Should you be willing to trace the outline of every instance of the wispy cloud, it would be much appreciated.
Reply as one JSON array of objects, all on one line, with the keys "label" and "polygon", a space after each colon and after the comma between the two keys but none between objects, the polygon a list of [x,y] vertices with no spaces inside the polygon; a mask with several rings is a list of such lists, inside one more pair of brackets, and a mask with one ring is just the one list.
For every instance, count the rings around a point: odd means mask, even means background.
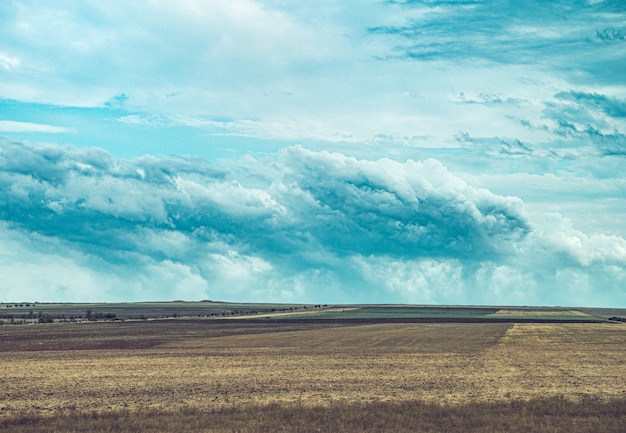
[{"label": "wispy cloud", "polygon": [[7,55],[0,52],[0,68],[4,69],[8,71],[15,69],[19,67],[21,62],[18,58]]},{"label": "wispy cloud", "polygon": [[47,133],[57,134],[58,133],[71,133],[76,132],[73,128],[28,122],[15,121],[9,120],[0,120],[0,132],[24,132]]},{"label": "wispy cloud", "polygon": [[396,48],[400,56],[423,61],[442,59],[475,60],[511,64],[530,64],[559,69],[578,63],[577,55],[592,49],[599,58],[612,59],[615,54],[611,45],[624,43],[623,30],[624,9],[614,2],[600,2],[594,3],[561,1],[549,2],[539,0],[523,3],[473,2],[451,2],[445,1],[421,2],[391,2],[406,7],[410,18],[403,23],[371,27],[370,31],[374,34],[400,37]]},{"label": "wispy cloud", "polygon": [[[610,98],[619,97],[623,57],[624,11],[612,2],[533,2],[526,4],[483,2],[386,2],[355,5],[321,1],[316,9],[297,4],[242,0],[233,2],[200,1],[181,5],[175,2],[119,4],[112,6],[76,5],[68,1],[42,7],[25,1],[1,17],[0,35],[13,42],[6,65],[19,58],[22,74],[8,71],[0,82],[0,97],[61,107],[106,107],[126,111],[116,115],[128,125],[148,125],[153,128],[184,127],[222,137],[243,137],[257,140],[338,144],[390,145],[397,148],[448,147],[455,143],[454,136],[463,131],[475,137],[514,137],[522,141],[547,137],[547,132],[522,124],[543,126],[542,109],[553,100],[552,96],[563,92],[596,93]],[[458,105],[462,100],[479,102],[481,108]],[[606,89],[597,89],[597,82],[605,83]],[[172,153],[176,153],[176,142],[171,141]],[[51,32],[51,28],[63,28],[64,32]]]}]

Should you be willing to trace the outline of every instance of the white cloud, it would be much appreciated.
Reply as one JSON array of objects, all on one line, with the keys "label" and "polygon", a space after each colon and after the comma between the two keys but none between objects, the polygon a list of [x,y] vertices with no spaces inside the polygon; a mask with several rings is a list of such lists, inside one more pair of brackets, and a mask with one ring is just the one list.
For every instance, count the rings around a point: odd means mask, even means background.
[{"label": "white cloud", "polygon": [[138,300],[173,300],[171,299],[197,300],[210,299],[212,291],[209,282],[192,266],[183,263],[164,260],[157,262],[152,262],[143,267],[139,275],[126,277],[129,292],[127,295],[113,294],[117,298],[123,296]]},{"label": "white cloud", "polygon": [[0,68],[5,70],[6,71],[10,71],[19,68],[19,67],[21,63],[19,59],[15,57],[10,56],[0,52]]},{"label": "white cloud", "polygon": [[[614,170],[611,166],[620,164],[620,161],[610,161],[606,157],[593,162],[589,161],[589,166],[595,165],[598,172],[604,169],[607,175],[603,178],[578,175],[567,172],[533,174],[521,172],[507,174],[496,173],[497,167],[489,173],[485,171],[479,174],[457,173],[475,188],[485,188],[499,195],[512,191],[522,199],[530,221],[539,226],[544,225],[544,213],[561,214],[566,220],[570,220],[573,226],[587,235],[602,234],[626,237],[626,228],[622,222],[622,216],[626,207],[626,200],[623,196],[623,192],[626,188],[626,179],[616,166]],[[533,164],[530,168],[541,169]]]},{"label": "white cloud", "polygon": [[[129,104],[158,108],[183,101],[195,112],[202,107],[210,113],[212,103],[223,105],[228,99],[223,94],[248,89],[259,93],[275,90],[273,83],[278,76],[288,76],[294,69],[305,68],[325,57],[328,34],[325,28],[314,27],[298,20],[286,11],[248,0],[222,1],[172,1],[103,4],[60,2],[44,6],[26,1],[10,7],[12,13],[6,16],[0,33],[17,42],[13,48],[21,55],[23,68],[29,73],[11,77],[0,89],[2,96],[21,99],[10,89],[18,84],[30,88],[31,101],[75,106],[100,105],[122,90],[129,95]],[[44,76],[46,80],[45,86],[38,81]]]},{"label": "white cloud", "polygon": [[354,261],[359,273],[363,273],[363,278],[369,282],[382,288],[382,293],[378,293],[376,301],[383,302],[386,297],[391,297],[404,303],[461,304],[468,301],[468,294],[462,277],[463,265],[456,259],[433,259],[403,260],[357,256]]},{"label": "white cloud", "polygon": [[15,230],[3,222],[0,225],[0,271],[3,276],[3,283],[0,289],[0,298],[4,301],[33,301],[62,300],[72,302],[91,302],[129,300],[137,301],[154,300],[170,300],[176,298],[200,300],[207,298],[210,291],[206,280],[190,266],[168,260],[143,260],[140,266],[133,266],[129,268],[123,264],[107,263],[98,258],[82,252],[79,248],[58,238],[52,238]]},{"label": "white cloud", "polygon": [[589,236],[573,228],[570,222],[558,214],[546,214],[543,227],[535,234],[543,239],[542,241],[553,247],[556,253],[563,253],[570,257],[582,266],[586,267],[596,263],[624,266],[626,265],[626,240],[622,237],[599,234]]},{"label": "white cloud", "polygon": [[7,120],[0,120],[0,132],[15,132],[19,133],[24,132],[47,133],[57,134],[64,133],[75,133],[76,131],[72,128],[37,123],[17,121]]}]

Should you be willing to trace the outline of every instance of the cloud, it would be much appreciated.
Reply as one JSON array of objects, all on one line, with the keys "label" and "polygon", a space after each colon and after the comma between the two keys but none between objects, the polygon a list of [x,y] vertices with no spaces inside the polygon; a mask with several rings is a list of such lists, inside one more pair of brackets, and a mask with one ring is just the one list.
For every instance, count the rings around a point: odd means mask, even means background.
[{"label": "cloud", "polygon": [[556,95],[555,96],[559,99],[566,101],[576,102],[591,109],[599,110],[614,118],[622,118],[626,117],[626,101],[596,93],[589,93],[583,92],[572,91],[568,92],[561,92]]},{"label": "cloud", "polygon": [[0,120],[0,132],[24,132],[47,133],[57,134],[66,133],[72,133],[76,131],[72,128],[28,122],[5,120]]},{"label": "cloud", "polygon": [[341,128],[312,120],[298,119],[298,121],[291,120],[263,120],[242,119],[236,120],[232,119],[214,118],[203,116],[176,116],[129,114],[116,119],[121,123],[133,125],[138,125],[152,128],[189,127],[200,130],[214,137],[242,137],[263,140],[297,140],[334,142],[353,143],[371,140],[372,136],[357,136]]},{"label": "cloud", "polygon": [[281,153],[278,161],[282,178],[274,179],[264,188],[248,186],[199,160],[194,163],[178,158],[161,159],[145,157],[132,161],[116,160],[102,150],[36,146],[5,141],[2,160],[3,218],[27,229],[77,242],[109,244],[113,242],[124,248],[141,249],[126,235],[125,230],[171,230],[195,236],[201,232],[220,237],[234,236],[235,240],[252,248],[267,248],[277,239],[279,244],[293,242],[301,235],[334,253],[410,255],[439,254],[490,255],[505,251],[506,242],[524,236],[528,231],[519,200],[495,196],[484,190],[476,190],[450,174],[436,161],[398,163],[390,160],[361,161],[338,154],[311,152],[299,147],[290,148]]},{"label": "cloud", "polygon": [[[463,149],[463,157],[456,161],[449,157],[442,159],[448,166],[464,172],[477,174],[494,173],[510,175],[514,173],[553,174],[560,178],[571,175],[591,180],[612,178],[614,182],[620,182],[623,172],[618,168],[623,162],[626,146],[626,103],[620,89],[599,87],[593,93],[573,89],[557,92],[549,96],[527,100],[523,98],[504,99],[496,94],[477,94],[461,93],[453,100],[458,104],[497,109],[508,112],[504,117],[517,124],[518,129],[501,130],[495,128],[469,133],[473,128],[468,124],[468,131],[460,131],[455,137],[456,144]],[[523,184],[516,188],[523,195]]]},{"label": "cloud", "polygon": [[[51,262],[73,270],[85,284],[96,284],[115,299],[120,281],[106,276],[125,275],[137,298],[171,294],[157,278],[182,291],[178,278],[194,288],[188,296],[296,299],[319,293],[344,299],[453,302],[457,300],[488,302],[489,297],[517,302],[557,299],[580,276],[591,293],[601,274],[617,276],[606,285],[618,289],[623,230],[620,225],[626,109],[623,85],[624,12],[620,2],[565,2],[391,1],[363,4],[320,1],[314,5],[257,0],[173,2],[169,1],[110,5],[61,1],[42,6],[30,1],[7,4],[0,15],[0,39],[7,42],[0,53],[0,95],[6,112],[0,130],[21,139],[71,140],[84,148],[2,141],[0,159],[0,217],[7,240],[21,246],[19,259],[47,256],[19,239],[37,238],[38,248],[67,251],[63,257],[51,255]],[[197,153],[214,161],[232,151],[232,160],[217,165],[201,158],[148,156],[142,154]],[[59,293],[78,294],[78,286],[59,276]],[[54,278],[51,270],[37,285]]]},{"label": "cloud", "polygon": [[18,58],[9,56],[1,52],[0,53],[0,68],[1,68],[7,71],[14,70],[12,69],[17,69],[20,65],[20,61]]},{"label": "cloud", "polygon": [[488,302],[489,297],[523,303],[562,299],[570,291],[583,299],[573,286],[578,277],[592,294],[596,283],[623,300],[620,290],[624,168],[626,125],[623,4],[612,1],[501,2],[487,1],[393,1],[362,3],[322,0],[312,5],[271,0],[126,2],[115,4],[61,0],[44,5],[28,0],[0,5],[0,112],[0,130],[17,140],[70,142],[79,147],[33,144],[3,139],[0,145],[0,217],[5,238],[18,254],[6,260],[34,267],[29,256],[59,265],[31,284],[43,287],[63,266],[80,276],[78,285],[59,275],[56,294],[79,295],[79,285],[94,284],[116,300],[123,285],[114,275],[127,277],[133,298],[169,297],[165,284],[183,290],[177,279],[194,288],[189,297],[303,299],[316,293],[339,300],[469,301]]},{"label": "cloud", "polygon": [[471,256],[477,257],[505,252],[507,244],[525,235],[529,229],[518,200],[496,196],[485,190],[475,190],[448,172],[441,164],[434,160],[400,163],[385,159],[373,162],[361,161],[335,153],[313,153],[300,148],[290,148],[285,155],[285,160],[298,190],[308,197],[305,203],[314,203],[312,210],[317,216],[311,229],[319,234],[319,239],[338,250],[363,254]]},{"label": "cloud", "polygon": [[[585,235],[557,216],[550,217],[540,226],[530,222],[521,199],[501,196],[471,186],[435,160],[397,162],[388,159],[361,160],[338,153],[315,152],[294,146],[260,160],[247,157],[218,168],[201,159],[147,156],[131,160],[117,159],[101,149],[21,143],[3,139],[0,148],[0,231],[4,246],[0,254],[3,267],[10,273],[4,298],[28,283],[37,287],[31,292],[49,300],[206,298],[248,300],[315,300],[321,297],[338,302],[384,302],[389,299],[405,302],[540,302],[547,297],[543,289],[558,293],[558,285],[575,273],[584,273],[593,284],[598,268],[621,269],[626,266],[626,240],[617,236]],[[28,280],[20,280],[11,267],[34,273]]]},{"label": "cloud", "polygon": [[116,262],[104,261],[98,256],[87,253],[76,245],[59,237],[47,237],[32,231],[28,232],[17,230],[10,224],[0,221],[0,271],[3,276],[3,285],[0,294],[1,299],[60,300],[75,302],[87,302],[110,301],[132,299],[136,300],[149,299],[171,300],[174,293],[185,299],[204,299],[209,291],[206,280],[199,276],[192,266],[167,260],[152,260],[146,257],[132,259],[131,254],[127,258],[132,260]]},{"label": "cloud", "polygon": [[[185,100],[196,108],[226,100],[207,89],[214,88],[229,92],[245,86],[260,93],[273,87],[271,81],[291,70],[309,66],[319,60],[324,50],[318,47],[327,33],[316,29],[279,8],[251,0],[211,1],[205,0],[182,2],[168,0],[160,2],[142,1],[131,4],[102,5],[61,1],[44,6],[28,1],[5,7],[6,13],[0,15],[0,33],[4,40],[12,40],[11,50],[19,54],[19,62],[15,56],[4,55],[0,57],[0,67],[9,71],[19,66],[22,73],[7,75],[5,85],[0,87],[2,96],[20,100],[28,92],[30,101],[78,106],[96,106],[117,101],[110,101],[111,94],[128,94],[131,103],[149,106],[166,103],[169,95],[180,95],[175,102]],[[47,78],[46,86],[42,86],[39,80],[42,76]],[[195,97],[203,94],[204,102],[200,103]]]},{"label": "cloud", "polygon": [[[551,95],[569,91],[603,94],[612,99],[617,94],[596,87],[602,76],[620,85],[623,79],[614,64],[623,61],[623,11],[612,3],[533,2],[524,6],[486,2],[374,2],[365,4],[318,1],[316,8],[295,3],[260,0],[167,2],[146,1],[112,5],[59,1],[44,7],[31,1],[8,4],[0,18],[0,39],[10,41],[5,57],[21,61],[18,69],[7,70],[0,82],[0,96],[18,101],[44,103],[30,108],[33,123],[53,125],[70,120],[79,133],[71,141],[120,149],[119,155],[145,151],[145,146],[123,146],[118,143],[141,131],[168,153],[179,153],[183,144],[208,157],[215,149],[255,141],[254,149],[272,152],[298,142],[314,148],[361,151],[360,156],[389,155],[415,158],[415,148],[456,147],[458,132],[481,138],[497,137],[529,144],[551,140],[555,128],[542,114]],[[25,120],[18,107],[14,120]],[[76,107],[91,107],[78,115]],[[113,128],[112,119],[121,120]]]},{"label": "cloud", "polygon": [[569,92],[560,92],[555,95],[555,101],[549,104],[546,114],[554,119],[563,127],[576,130],[593,129],[605,134],[626,134],[626,101],[621,99],[602,94],[571,91]]},{"label": "cloud", "polygon": [[546,243],[552,245],[555,251],[565,255],[585,267],[595,263],[614,265],[615,264],[622,266],[626,264],[626,240],[618,236],[609,236],[601,234],[589,236],[573,228],[571,222],[563,218],[558,214],[546,214],[542,231],[536,234]]},{"label": "cloud", "polygon": [[525,236],[529,229],[518,200],[496,196],[485,190],[475,190],[449,173],[436,161],[398,163],[390,160],[363,161],[337,154],[312,152],[298,147],[286,149],[273,163],[278,177],[270,178],[266,172],[253,172],[245,164],[238,169],[243,174],[237,179],[237,171],[224,171],[210,166],[202,160],[146,157],[119,161],[100,149],[34,145],[3,140],[0,163],[1,217],[14,230],[34,234],[55,244],[60,242],[80,255],[110,267],[134,264],[143,268],[165,262],[168,267],[184,266],[200,278],[225,283],[235,277],[249,284],[256,274],[269,275],[287,269],[297,273],[312,267],[340,268],[341,258],[349,256],[417,257],[421,256],[462,257],[469,260],[506,255],[515,241]]},{"label": "cloud", "polygon": [[523,4],[467,1],[462,2],[435,1],[426,3],[409,1],[405,2],[390,2],[404,7],[409,18],[401,24],[375,26],[369,30],[374,34],[390,36],[399,38],[396,50],[399,56],[420,61],[429,61],[445,59],[474,60],[512,64],[535,64],[559,69],[566,65],[578,62],[571,54],[584,51],[593,46],[598,56],[608,59],[613,59],[614,53],[609,43],[620,43],[624,41],[621,30],[624,16],[623,10],[613,2],[601,2],[594,4],[580,4],[575,7],[568,1],[545,2],[541,1],[527,2]]},{"label": "cloud", "polygon": [[599,155],[605,156],[616,155],[624,156],[626,147],[626,103],[623,99],[603,94],[574,91],[558,92],[552,101],[547,101],[544,116],[552,121],[551,129],[555,136],[559,138],[557,142],[562,147],[584,149],[591,145]]}]

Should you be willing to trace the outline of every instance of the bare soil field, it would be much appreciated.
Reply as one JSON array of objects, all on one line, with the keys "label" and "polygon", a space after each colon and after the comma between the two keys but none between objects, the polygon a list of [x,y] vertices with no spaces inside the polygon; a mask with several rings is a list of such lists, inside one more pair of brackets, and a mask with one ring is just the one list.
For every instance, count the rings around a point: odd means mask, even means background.
[{"label": "bare soil field", "polygon": [[[626,431],[622,420],[626,415],[626,323],[511,324],[507,323],[387,323],[355,324],[302,322],[210,321],[147,321],[112,323],[65,323],[0,327],[0,431],[106,431],[115,423],[114,431],[348,431],[353,428],[362,431],[484,431],[485,425],[495,425],[494,413],[507,413],[533,420],[532,407],[542,407],[545,427],[518,431]],[[479,406],[488,424],[474,421],[475,430],[460,420],[458,430],[448,425],[412,428],[408,425],[424,410],[423,419],[471,418]],[[583,414],[591,406],[600,413],[595,430],[576,430],[567,422],[578,418],[568,411],[574,408]],[[372,416],[391,417],[382,428],[370,419],[366,425],[338,424],[338,412],[348,417],[361,413],[360,423]],[[163,417],[160,425],[150,427],[149,420]],[[516,431],[505,425],[489,431]],[[560,418],[555,428],[545,416]],[[180,419],[188,419],[187,429],[180,430]],[[327,420],[313,429],[314,420]],[[244,413],[257,414],[258,418],[245,418]],[[588,414],[586,423],[597,418]]]}]

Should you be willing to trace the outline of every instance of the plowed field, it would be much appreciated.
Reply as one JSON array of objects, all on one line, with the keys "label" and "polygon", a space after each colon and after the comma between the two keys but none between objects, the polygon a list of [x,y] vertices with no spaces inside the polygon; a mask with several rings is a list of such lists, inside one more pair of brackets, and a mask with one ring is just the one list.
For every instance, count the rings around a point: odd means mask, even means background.
[{"label": "plowed field", "polygon": [[344,402],[414,401],[452,405],[470,402],[502,402],[555,396],[577,401],[590,395],[605,399],[626,397],[626,324],[386,324],[352,325],[245,324],[206,322],[128,322],[116,324],[64,324],[0,327],[0,418],[14,417],[24,412],[48,415],[71,411],[80,412],[118,410],[241,407],[278,403],[294,403],[309,407]]}]

